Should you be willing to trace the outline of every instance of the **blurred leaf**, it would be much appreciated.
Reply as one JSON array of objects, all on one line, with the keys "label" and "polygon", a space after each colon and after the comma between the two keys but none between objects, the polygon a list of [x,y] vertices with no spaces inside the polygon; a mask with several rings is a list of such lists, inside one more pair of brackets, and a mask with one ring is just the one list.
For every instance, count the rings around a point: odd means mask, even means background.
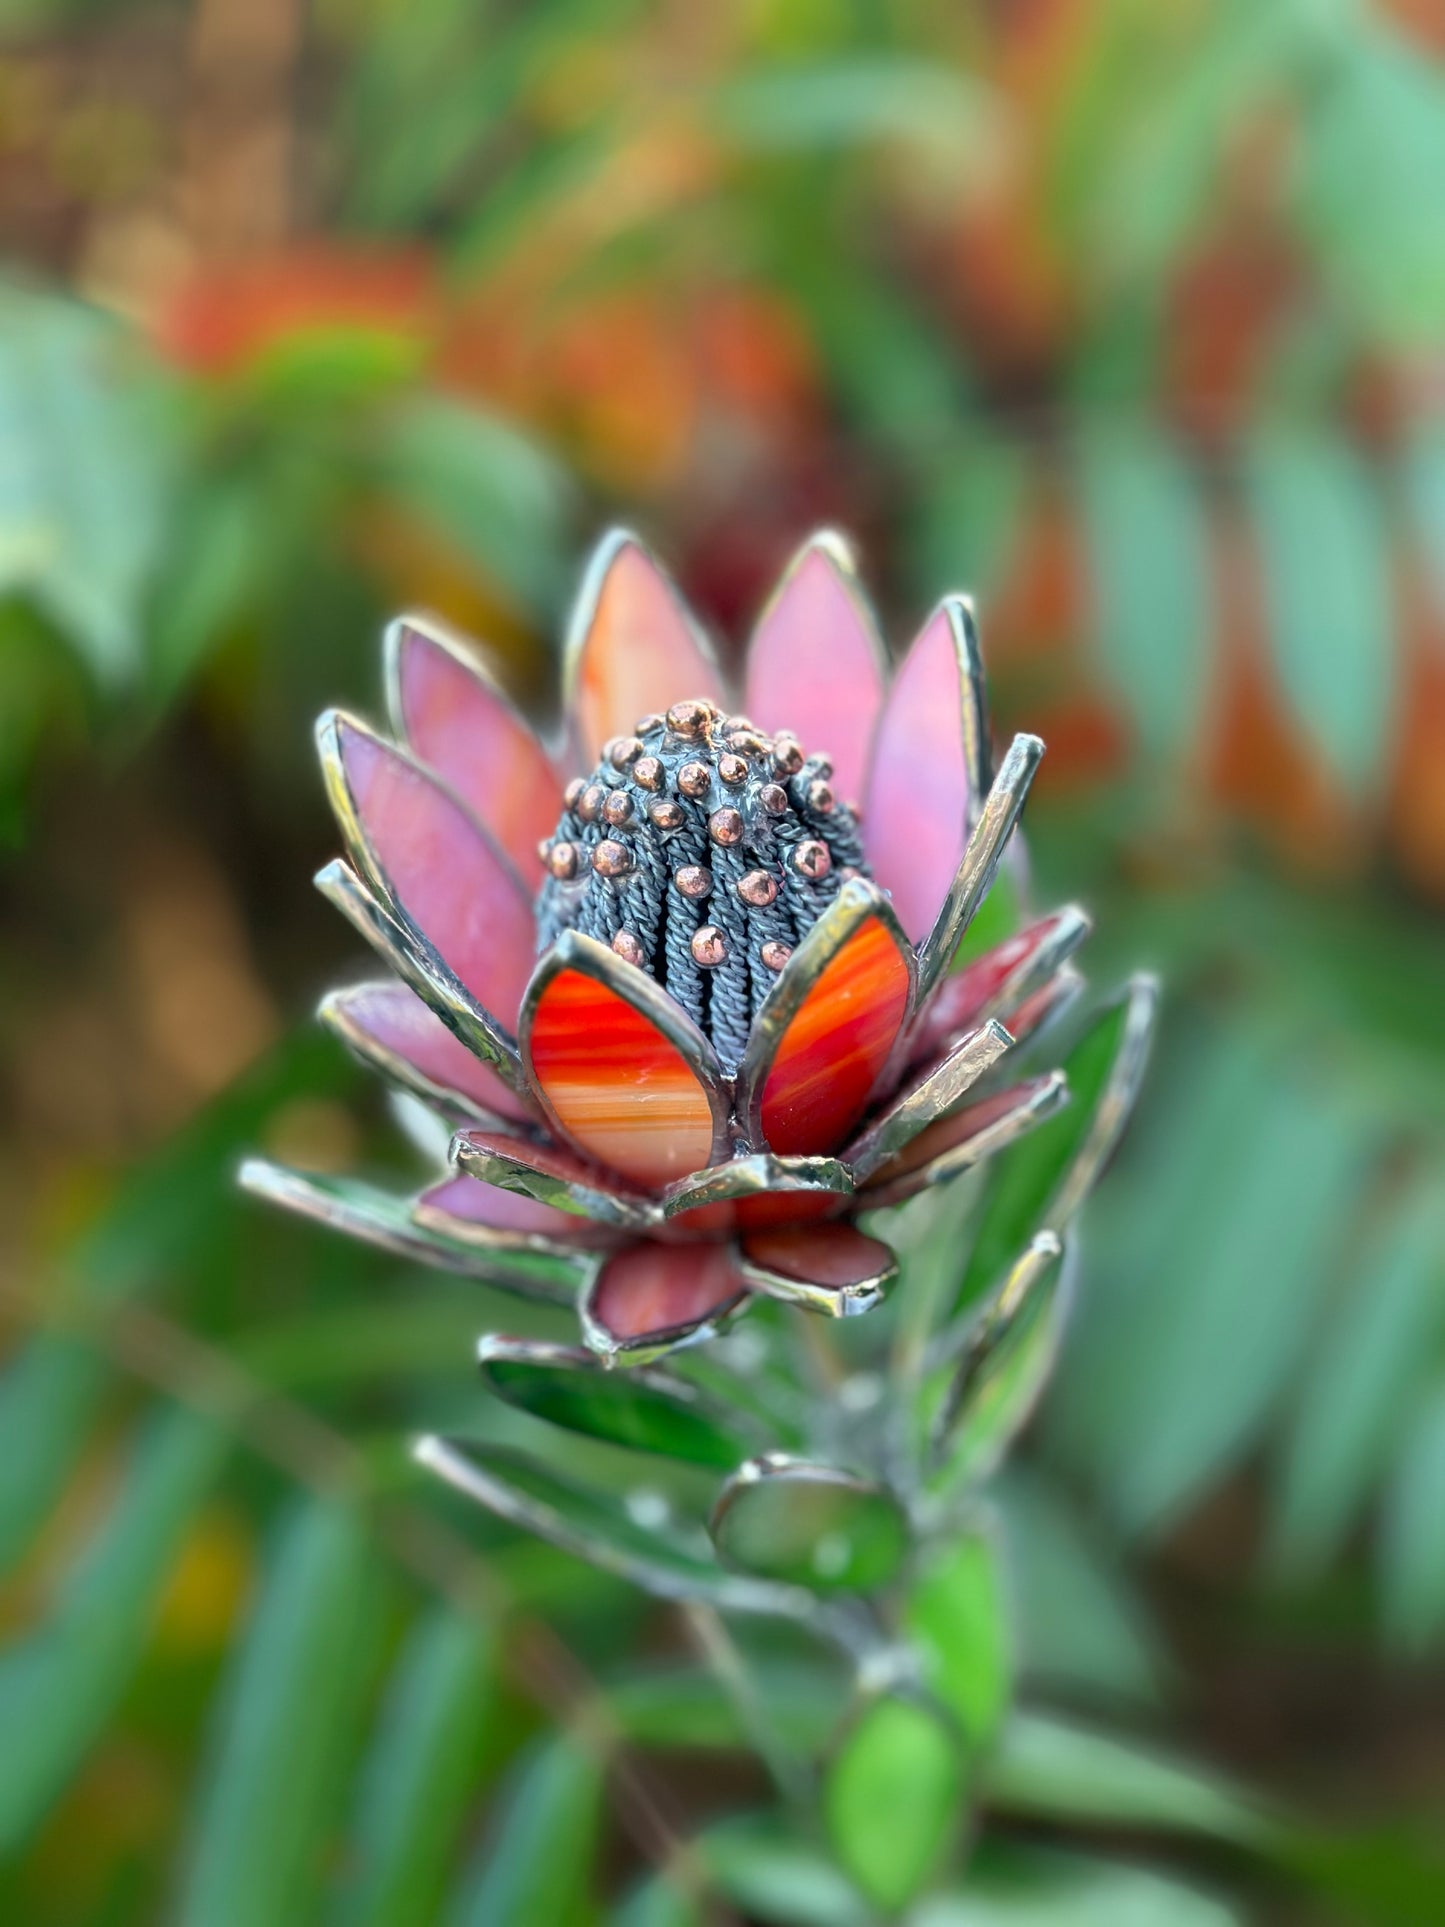
[{"label": "blurred leaf", "polygon": [[593,1865],[602,1811],[603,1775],[600,1763],[569,1736],[546,1740],[525,1764],[494,1834],[485,1842],[474,1873],[465,1882],[446,1917],[451,1927],[581,1927],[592,1918]]},{"label": "blurred leaf", "polygon": [[986,88],[971,76],[939,63],[874,55],[864,59],[778,65],[724,82],[712,96],[713,116],[724,132],[747,148],[808,149],[846,147],[881,138],[913,146],[935,146],[956,161],[977,151],[983,138],[997,131],[994,105]]},{"label": "blurred leaf", "polygon": [[964,1770],[959,1745],[939,1714],[921,1702],[893,1695],[868,1702],[846,1734],[828,1771],[824,1791],[824,1813],[830,1841],[839,1862],[869,1901],[891,1915],[907,1905],[933,1876],[963,1822]]},{"label": "blurred leaf", "polygon": [[1127,428],[1085,430],[1080,451],[1081,501],[1093,583],[1094,625],[1100,656],[1149,753],[1163,763],[1178,762],[1198,734],[1212,662],[1216,620],[1210,550],[1203,502],[1192,470],[1162,433],[1137,423]]},{"label": "blurred leaf", "polygon": [[690,1463],[731,1470],[748,1453],[728,1415],[715,1409],[684,1381],[646,1370],[607,1370],[592,1353],[503,1339],[486,1339],[481,1354],[483,1379],[502,1400],[564,1429],[640,1451],[677,1458]]},{"label": "blurred leaf", "polygon": [[1445,1385],[1438,1385],[1412,1422],[1386,1492],[1379,1551],[1386,1632],[1403,1652],[1420,1652],[1437,1639],[1445,1625],[1445,1489]]},{"label": "blurred leaf", "polygon": [[[608,1684],[608,1704],[620,1727],[635,1744],[650,1747],[727,1751],[746,1748],[750,1741],[735,1702],[714,1673],[696,1666],[654,1665]],[[799,1752],[818,1752],[836,1726],[840,1696],[847,1690],[841,1672],[790,1654],[783,1658],[752,1661],[747,1668],[779,1739]]]},{"label": "blurred leaf", "polygon": [[10,284],[0,286],[0,593],[17,590],[32,598],[83,658],[98,685],[113,693],[141,669],[145,594],[160,554],[174,450],[157,383],[146,379],[139,361],[127,367],[124,332],[101,315],[72,302]]},{"label": "blurred leaf", "polygon": [[370,1681],[379,1601],[378,1575],[364,1525],[354,1511],[338,1504],[307,1501],[285,1521],[262,1591],[215,1711],[208,1759],[203,1769],[178,1916],[186,1927],[277,1927],[278,1922],[312,1917],[329,1832],[338,1811]]},{"label": "blurred leaf", "polygon": [[1184,1883],[1141,1868],[1056,1853],[1033,1852],[1025,1862],[1014,1856],[1005,1870],[972,1877],[965,1891],[928,1898],[910,1919],[910,1927],[1244,1927],[1245,1916],[1218,1899]]},{"label": "blurred leaf", "polygon": [[381,491],[443,535],[507,593],[524,615],[539,622],[550,618],[558,609],[565,574],[563,547],[570,508],[569,485],[561,468],[522,432],[476,406],[442,395],[421,394],[396,404],[379,422],[372,477]]},{"label": "blurred leaf", "polygon": [[362,1772],[357,1804],[348,1833],[355,1859],[334,1917],[337,1927],[412,1927],[421,1919],[433,1917],[456,1840],[477,1792],[479,1743],[491,1711],[494,1654],[490,1633],[447,1609],[437,1609],[413,1629],[394,1668]]},{"label": "blurred leaf", "polygon": [[732,1569],[806,1587],[813,1592],[877,1590],[893,1580],[908,1552],[911,1536],[907,1517],[894,1493],[831,1467],[769,1458],[749,1462],[723,1486],[709,1526],[721,1561]]},{"label": "blurred leaf", "polygon": [[986,599],[1008,580],[1033,481],[1024,439],[993,434],[980,419],[970,419],[956,447],[950,447],[929,469],[911,526],[912,569],[922,605],[936,604],[941,588],[968,591],[985,607],[984,642],[987,647]]},{"label": "blurred leaf", "polygon": [[80,1766],[128,1682],[151,1629],[152,1612],[190,1522],[219,1468],[223,1441],[213,1427],[187,1414],[168,1414],[153,1422],[135,1449],[119,1495],[98,1534],[67,1577],[43,1623],[0,1658],[0,1726],[12,1739],[0,1752],[0,1854],[15,1850]]},{"label": "blurred leaf", "polygon": [[1411,518],[1416,547],[1433,589],[1436,612],[1445,617],[1445,424],[1429,419],[1411,432],[1406,448],[1403,479],[1407,506]]},{"label": "blurred leaf", "polygon": [[1327,430],[1295,428],[1259,432],[1246,459],[1245,479],[1262,568],[1275,664],[1287,698],[1334,776],[1353,792],[1373,788],[1380,779],[1397,704],[1393,593],[1378,487],[1359,456],[1338,436]]},{"label": "blurred leaf", "polygon": [[270,578],[276,544],[271,528],[276,506],[250,477],[199,475],[176,512],[173,536],[155,594],[149,629],[149,670],[155,694],[162,704],[174,699],[236,623],[244,618]]},{"label": "blurred leaf", "polygon": [[1445,1179],[1433,1168],[1405,1200],[1393,1202],[1352,1279],[1348,1300],[1329,1325],[1299,1401],[1276,1498],[1271,1557],[1280,1568],[1295,1573],[1317,1569],[1336,1554],[1406,1421],[1412,1397],[1429,1368],[1432,1336],[1445,1325],[1440,1289],[1445,1281]]},{"label": "blurred leaf", "polygon": [[903,1622],[921,1661],[923,1683],[952,1713],[973,1746],[989,1741],[1009,1700],[1012,1668],[1011,1626],[998,1549],[989,1537],[973,1533],[934,1551],[910,1589]]},{"label": "blurred leaf", "polygon": [[1154,988],[1142,980],[1098,1015],[1064,1060],[1070,1095],[1068,1107],[993,1161],[988,1173],[988,1188],[970,1258],[956,1300],[960,1309],[973,1305],[998,1281],[1037,1229],[1060,1229],[1099,1176],[1125,1127],[1143,1070],[1153,1018]]},{"label": "blurred leaf", "polygon": [[709,1829],[698,1843],[706,1866],[729,1900],[768,1927],[873,1927],[873,1915],[860,1901],[853,1887],[816,1845],[794,1839],[769,1818],[749,1816],[721,1823]]},{"label": "blurred leaf", "polygon": [[57,1500],[83,1442],[105,1367],[94,1347],[62,1336],[39,1335],[13,1353],[0,1376],[0,1434],[8,1448],[0,1457],[0,1574],[5,1572],[25,1553],[32,1537]]},{"label": "blurred leaf", "polygon": [[1268,1840],[1272,1824],[1261,1806],[1221,1779],[1135,1742],[1051,1715],[1016,1711],[1010,1716],[982,1769],[982,1796],[987,1803],[1013,1815],[1049,1822],[1135,1830],[1154,1829],[1197,1835],[1232,1844],[1259,1847]]}]

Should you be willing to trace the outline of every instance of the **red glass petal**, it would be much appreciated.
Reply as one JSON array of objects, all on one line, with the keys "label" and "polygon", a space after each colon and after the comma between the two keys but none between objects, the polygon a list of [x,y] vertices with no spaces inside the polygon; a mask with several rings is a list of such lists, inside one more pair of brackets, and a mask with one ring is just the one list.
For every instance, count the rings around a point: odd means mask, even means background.
[{"label": "red glass petal", "polygon": [[847,1224],[825,1224],[751,1232],[743,1239],[743,1251],[750,1261],[780,1277],[842,1290],[889,1274],[896,1266],[891,1247]]},{"label": "red glass petal", "polygon": [[632,1341],[686,1331],[734,1304],[746,1291],[729,1250],[721,1245],[670,1246],[644,1242],[607,1260],[589,1298],[589,1312],[595,1323],[614,1339]]}]

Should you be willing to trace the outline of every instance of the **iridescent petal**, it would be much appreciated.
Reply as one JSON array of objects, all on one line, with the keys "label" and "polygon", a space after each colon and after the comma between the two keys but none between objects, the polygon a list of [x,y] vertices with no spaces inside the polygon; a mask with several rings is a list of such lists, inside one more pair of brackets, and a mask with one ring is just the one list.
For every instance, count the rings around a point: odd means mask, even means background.
[{"label": "iridescent petal", "polygon": [[967,836],[988,784],[988,736],[983,676],[971,606],[962,598],[948,598],[928,621],[899,667],[877,726],[864,798],[862,837],[873,875],[891,894],[897,916],[911,939],[919,942],[929,931],[961,861]]},{"label": "iridescent petal", "polygon": [[731,1250],[724,1245],[668,1246],[644,1242],[614,1255],[603,1265],[582,1304],[582,1325],[587,1344],[608,1359],[625,1356],[639,1363],[677,1345],[710,1334],[717,1322],[737,1309],[748,1295]]},{"label": "iridescent petal", "polygon": [[958,868],[942,900],[931,928],[918,946],[919,1003],[927,999],[950,968],[965,930],[989,891],[1016,824],[1045,747],[1037,736],[1018,734],[1014,738],[970,834]]},{"label": "iridescent petal", "polygon": [[591,560],[570,625],[565,662],[563,694],[575,746],[585,768],[593,766],[609,738],[631,732],[641,715],[664,711],[678,700],[703,697],[726,706],[722,680],[710,648],[667,573],[633,533],[618,530],[603,539]]},{"label": "iridescent petal", "polygon": [[726,1151],[729,1107],[722,1071],[710,1042],[657,983],[595,940],[567,930],[540,964],[527,991],[522,1020],[522,1054],[543,1103],[563,1134],[590,1157],[642,1186],[659,1187],[707,1164]]},{"label": "iridescent petal", "polygon": [[826,1154],[836,1149],[863,1112],[907,1017],[912,987],[912,954],[885,901],[872,884],[851,879],[799,944],[767,996],[754,1023],[738,1081],[738,1112],[750,1140],[780,1153]]},{"label": "iridescent petal", "polygon": [[390,624],[386,638],[387,689],[394,726],[422,763],[436,772],[484,824],[523,880],[535,888],[544,874],[537,844],[553,832],[562,810],[561,783],[536,735],[472,657],[433,623],[409,615]]},{"label": "iridescent petal", "polygon": [[392,981],[367,983],[332,991],[323,1001],[317,1014],[363,1061],[415,1095],[451,1111],[524,1122],[534,1114],[526,1100],[504,1082],[489,1065],[475,1056],[406,984]]},{"label": "iridescent petal", "polygon": [[990,1157],[1057,1112],[1069,1098],[1063,1073],[1054,1072],[995,1094],[933,1124],[885,1164],[859,1195],[860,1207],[869,1209],[897,1203],[928,1187],[949,1180]]},{"label": "iridescent petal", "polygon": [[992,1020],[964,1038],[916,1078],[848,1148],[844,1158],[859,1185],[904,1148],[916,1136],[959,1105],[968,1091],[1014,1044],[1010,1032]]},{"label": "iridescent petal", "polygon": [[861,592],[851,548],[838,534],[826,530],[813,536],[793,559],[759,620],[749,648],[743,706],[749,718],[766,732],[793,731],[811,754],[825,754],[833,763],[835,791],[847,801],[861,800],[867,773],[868,752],[886,686],[884,655],[875,620]]},{"label": "iridescent petal", "polygon": [[573,1215],[631,1229],[645,1230],[662,1221],[661,1209],[651,1200],[623,1188],[611,1189],[606,1173],[564,1148],[494,1130],[473,1127],[458,1133],[451,1142],[452,1159],[463,1172],[494,1186],[523,1195]]},{"label": "iridescent petal", "polygon": [[329,793],[350,854],[376,887],[396,902],[466,989],[506,1024],[514,1025],[533,960],[534,928],[532,902],[507,860],[464,806],[419,764],[354,720],[331,711],[317,727]]},{"label": "iridescent petal", "polygon": [[1070,904],[1043,918],[956,970],[943,975],[933,996],[921,1009],[915,1028],[910,1055],[932,1054],[949,1038],[974,1029],[993,1016],[1009,1024],[1010,1015],[1045,985],[1088,936],[1093,924],[1086,911]]},{"label": "iridescent petal", "polygon": [[865,1312],[876,1304],[899,1270],[891,1247],[847,1224],[820,1224],[748,1232],[741,1241],[742,1271],[748,1283],[764,1293],[835,1317]]}]

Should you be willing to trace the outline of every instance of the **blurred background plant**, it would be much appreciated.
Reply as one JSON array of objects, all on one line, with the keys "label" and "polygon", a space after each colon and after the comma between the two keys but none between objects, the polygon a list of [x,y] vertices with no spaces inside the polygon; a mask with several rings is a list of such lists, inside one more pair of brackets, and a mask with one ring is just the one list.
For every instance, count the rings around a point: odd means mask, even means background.
[{"label": "blurred background plant", "polygon": [[[0,1382],[3,1732],[0,1911],[19,1922],[587,1921],[659,1864],[706,1876],[748,1919],[846,1920],[817,1867],[714,1824],[760,1800],[760,1783],[703,1706],[678,1628],[619,1585],[442,1503],[404,1463],[405,1434],[477,1408],[471,1342],[491,1316],[476,1294],[273,1218],[231,1193],[243,1147],[333,1169],[407,1159],[361,1079],[303,1013],[358,958],[308,880],[331,844],[308,728],[328,700],[372,710],[376,629],[397,606],[420,603],[489,642],[523,698],[546,689],[575,556],[617,511],[646,528],[717,626],[736,637],[801,534],[830,519],[856,534],[899,634],[949,585],[977,592],[998,720],[1050,743],[1027,824],[1042,902],[1081,897],[1096,912],[1095,976],[1151,962],[1168,985],[1160,1047],[1134,1135],[1088,1218],[1076,1315],[1056,1383],[997,1489],[1025,1697],[1189,1747],[1335,1829],[1285,1867],[1222,1845],[1216,1810],[1092,1758],[1034,1760],[983,1834],[1002,1871],[939,1921],[1211,1921],[1193,1887],[1057,1863],[1052,1899],[1009,1884],[1082,1818],[1104,1822],[1124,1854],[1275,1920],[1445,1918],[1427,1827],[1445,1785],[1445,935],[1445,248],[1445,24],[1427,0],[1147,1],[803,0],[723,7],[448,0],[13,0],[0,27],[0,825],[4,833],[5,1361]],[[671,1921],[666,1887],[627,1918]]]}]

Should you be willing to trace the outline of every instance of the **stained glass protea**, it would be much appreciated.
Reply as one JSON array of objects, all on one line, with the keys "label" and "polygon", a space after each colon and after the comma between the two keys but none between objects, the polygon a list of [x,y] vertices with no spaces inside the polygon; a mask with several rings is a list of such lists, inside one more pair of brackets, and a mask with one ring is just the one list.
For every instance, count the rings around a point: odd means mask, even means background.
[{"label": "stained glass protea", "polygon": [[1018,1048],[1068,999],[1077,980],[1068,960],[1089,925],[1072,907],[1040,919],[959,965],[960,945],[1003,860],[1043,746],[1020,734],[993,770],[974,618],[965,598],[944,599],[891,676],[846,546],[826,533],[805,545],[762,613],[735,693],[673,584],[637,539],[621,533],[602,543],[585,582],[566,652],[564,743],[544,744],[468,653],[426,621],[403,617],[388,631],[386,677],[394,741],[346,714],[321,719],[322,763],[347,852],[317,880],[391,967],[392,978],[333,993],[321,1014],[366,1062],[454,1123],[453,1172],[408,1201],[251,1163],[252,1188],[399,1250],[533,1294],[575,1299],[586,1344],[606,1360],[640,1360],[719,1328],[761,1294],[835,1316],[868,1310],[896,1277],[895,1257],[871,1214],[955,1177],[1027,1132],[1066,1100],[1062,1072],[1009,1075]]}]

